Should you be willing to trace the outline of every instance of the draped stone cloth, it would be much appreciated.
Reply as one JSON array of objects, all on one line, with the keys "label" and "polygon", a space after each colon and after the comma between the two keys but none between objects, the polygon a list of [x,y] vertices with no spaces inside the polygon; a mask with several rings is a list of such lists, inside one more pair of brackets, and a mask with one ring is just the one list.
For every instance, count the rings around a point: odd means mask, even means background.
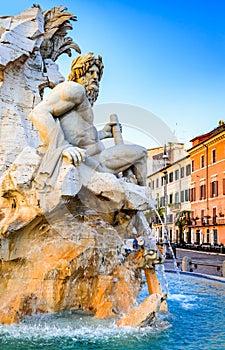
[{"label": "draped stone cloth", "polygon": [[50,190],[55,188],[56,183],[59,172],[62,162],[62,153],[67,147],[71,145],[65,140],[63,131],[60,124],[58,119],[54,128],[50,134],[50,142],[48,146],[47,150],[43,157],[39,168],[37,174],[35,178],[36,186],[39,190]]}]

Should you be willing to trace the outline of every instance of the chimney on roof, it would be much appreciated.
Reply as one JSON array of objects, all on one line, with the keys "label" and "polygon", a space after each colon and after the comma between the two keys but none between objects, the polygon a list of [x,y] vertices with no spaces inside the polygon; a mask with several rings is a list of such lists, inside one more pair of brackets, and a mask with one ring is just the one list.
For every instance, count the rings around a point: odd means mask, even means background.
[{"label": "chimney on roof", "polygon": [[223,126],[224,125],[224,121],[222,120],[219,121],[219,126]]}]

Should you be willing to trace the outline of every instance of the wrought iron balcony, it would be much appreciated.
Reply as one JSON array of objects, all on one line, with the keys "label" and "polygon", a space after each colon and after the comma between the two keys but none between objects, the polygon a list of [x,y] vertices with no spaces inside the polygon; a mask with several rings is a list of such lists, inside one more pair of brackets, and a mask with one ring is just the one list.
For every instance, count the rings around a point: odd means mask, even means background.
[{"label": "wrought iron balcony", "polygon": [[176,211],[181,209],[181,203],[172,203],[174,204],[169,204],[170,210],[172,211]]}]

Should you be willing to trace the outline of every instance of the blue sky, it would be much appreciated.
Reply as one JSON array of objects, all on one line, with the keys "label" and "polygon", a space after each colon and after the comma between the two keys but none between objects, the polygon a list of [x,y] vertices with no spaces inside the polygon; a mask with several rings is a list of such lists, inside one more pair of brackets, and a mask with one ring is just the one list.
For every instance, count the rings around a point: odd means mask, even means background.
[{"label": "blue sky", "polygon": [[[17,1],[9,0],[1,4],[1,15],[15,15],[34,3],[39,3],[43,9],[47,10],[54,6],[64,5],[78,17],[78,22],[73,24],[74,30],[68,33],[79,45],[83,54],[90,51],[103,56],[105,68],[98,103],[124,103],[142,107],[150,111],[163,120],[176,134],[178,141],[186,143],[198,134],[207,132],[216,127],[220,119],[225,119],[225,1],[220,0],[152,0],[146,1],[120,0],[61,0],[60,2],[49,0],[30,1],[24,0]],[[64,54],[58,62],[62,73],[67,77],[71,60]]]}]

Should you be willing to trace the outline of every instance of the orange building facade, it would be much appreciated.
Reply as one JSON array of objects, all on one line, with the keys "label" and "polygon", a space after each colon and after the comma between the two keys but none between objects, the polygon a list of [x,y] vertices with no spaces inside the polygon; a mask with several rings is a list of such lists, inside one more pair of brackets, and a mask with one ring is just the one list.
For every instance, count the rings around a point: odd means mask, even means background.
[{"label": "orange building facade", "polygon": [[190,157],[192,170],[191,173],[190,196],[191,206],[191,241],[197,244],[208,243],[215,245],[225,244],[225,125],[223,121],[220,121],[219,126],[213,130],[206,134],[198,136],[191,140],[192,144],[192,148],[188,150]]}]

